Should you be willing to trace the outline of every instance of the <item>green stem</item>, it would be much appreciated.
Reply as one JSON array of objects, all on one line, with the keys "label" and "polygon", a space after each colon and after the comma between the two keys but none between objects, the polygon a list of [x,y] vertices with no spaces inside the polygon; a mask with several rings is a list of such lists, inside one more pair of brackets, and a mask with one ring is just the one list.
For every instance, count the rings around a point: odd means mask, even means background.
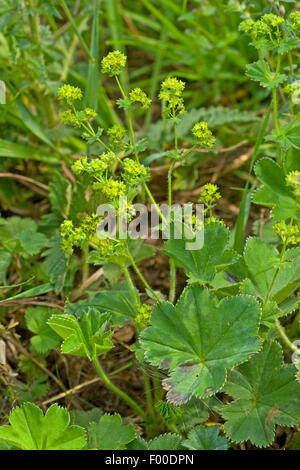
[{"label": "green stem", "polygon": [[135,287],[132,280],[128,269],[124,263],[122,266],[123,272],[124,274],[129,287],[134,304],[137,310],[140,306],[140,302],[137,295]]},{"label": "green stem", "polygon": [[297,114],[291,122],[286,128],[285,132],[286,132],[298,121],[300,117],[300,113],[298,114]]},{"label": "green stem", "polygon": [[266,76],[269,79],[271,79],[271,77],[267,68],[264,60],[262,55],[262,51],[260,49],[258,50],[259,58],[260,62],[262,66]]},{"label": "green stem", "polygon": [[277,98],[276,87],[272,88],[272,94],[273,108],[274,124],[276,135],[278,136],[280,133],[278,122],[277,102]]},{"label": "green stem", "polygon": [[[274,274],[271,282],[265,299],[263,303],[263,307],[266,305],[269,299],[273,287],[279,271],[279,267],[278,266]],[[283,261],[287,246],[287,242],[286,241],[283,245],[281,252],[279,263],[279,264],[283,262]],[[296,200],[293,212],[289,225],[289,227],[292,227],[297,208],[297,200]]]},{"label": "green stem", "polygon": [[152,395],[151,386],[150,380],[146,372],[142,371],[142,372],[144,383],[146,397],[147,405],[148,412],[154,423],[155,421],[155,415],[153,405],[153,399]]},{"label": "green stem", "polygon": [[290,70],[290,75],[293,76],[294,74],[293,68],[292,55],[290,50],[288,53],[288,58]]},{"label": "green stem", "polygon": [[156,402],[160,401],[161,400],[163,396],[163,392],[161,382],[159,378],[158,371],[159,370],[154,370],[153,374],[154,390],[154,397]]},{"label": "green stem", "polygon": [[109,378],[104,371],[97,357],[93,358],[93,363],[96,370],[100,377],[109,389],[111,390],[119,396],[130,405],[131,408],[146,421],[147,417],[146,418],[146,414],[139,405],[124,392],[112,383]]},{"label": "green stem", "polygon": [[299,351],[298,350],[297,346],[294,345],[290,340],[286,334],[284,327],[281,325],[278,319],[276,319],[275,322],[277,330],[280,336],[284,342],[289,348],[295,352]]},{"label": "green stem", "polygon": [[185,14],[187,10],[187,0],[183,0],[182,7],[182,14]]},{"label": "green stem", "polygon": [[168,172],[168,201],[169,209],[171,208],[172,204],[172,173],[174,168],[175,162],[175,160],[174,159],[170,165]]},{"label": "green stem", "polygon": [[83,283],[88,279],[89,267],[88,261],[89,249],[89,244],[87,241],[82,248],[83,255],[83,259],[82,274],[82,283]]},{"label": "green stem", "polygon": [[197,144],[195,144],[183,154],[183,158],[186,158],[197,146]]},{"label": "green stem", "polygon": [[176,268],[174,260],[170,258],[169,264],[170,268],[170,281],[169,300],[172,304],[173,303],[175,299],[176,287]]},{"label": "green stem", "polygon": [[130,252],[128,246],[127,249],[128,256],[131,262],[132,266],[140,279],[155,299],[159,302],[161,299],[151,287],[142,274],[134,260],[134,259]]},{"label": "green stem", "polygon": [[[176,268],[174,260],[170,256],[169,261],[170,284],[169,291],[169,300],[172,304],[174,302],[176,290]],[[172,174],[175,164],[175,160],[173,160],[170,166],[168,173],[168,196],[169,216],[169,220],[171,220],[172,193]],[[175,149],[175,154],[177,158],[178,152],[178,143],[177,126],[175,122],[174,124]]]},{"label": "green stem", "polygon": [[154,206],[162,221],[166,221],[166,220],[159,208],[159,207],[154,198],[150,190],[145,182],[142,185],[148,196],[153,205]]},{"label": "green stem", "polygon": [[[127,114],[127,118],[129,126],[131,137],[132,147],[133,147],[136,159],[139,163],[139,158],[137,153],[136,150],[136,145],[134,133],[132,120],[132,116],[130,110],[128,110]],[[158,206],[150,190],[145,182],[142,185],[148,196],[162,220],[166,220],[165,219]],[[117,75],[115,75],[115,78],[121,93],[124,99],[126,100],[127,98],[119,79]]]},{"label": "green stem", "polygon": [[[139,160],[136,150],[136,145],[134,133],[132,118],[131,111],[129,108],[127,111],[127,118],[130,131],[131,139],[131,141],[135,156],[137,160],[138,162]],[[115,75],[115,78],[121,93],[124,99],[127,100],[128,98],[125,93],[119,79],[117,75]]]},{"label": "green stem", "polygon": [[[81,123],[81,126],[88,132],[91,137],[95,137],[96,134],[95,134],[94,130],[90,124],[91,123],[88,123],[88,127],[83,123]],[[110,149],[98,136],[96,140],[107,150],[110,151]],[[77,111],[74,105],[73,106],[73,111],[74,111],[76,115],[78,115]]]}]

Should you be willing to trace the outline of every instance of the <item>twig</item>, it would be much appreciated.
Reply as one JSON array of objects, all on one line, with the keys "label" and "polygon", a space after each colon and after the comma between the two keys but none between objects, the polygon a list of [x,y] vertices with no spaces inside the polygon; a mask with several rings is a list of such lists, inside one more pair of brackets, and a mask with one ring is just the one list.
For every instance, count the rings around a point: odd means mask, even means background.
[{"label": "twig", "polygon": [[3,336],[3,338],[9,342],[17,348],[21,353],[27,357],[38,367],[56,383],[61,389],[65,391],[65,388],[58,378],[49,370],[44,366],[29,353],[20,343],[13,338],[11,337],[7,337]]},{"label": "twig", "polygon": [[84,291],[86,289],[92,284],[98,280],[103,274],[103,268],[100,268],[87,279],[73,295],[72,294],[71,301],[73,301],[77,299],[77,298],[81,296],[81,295]]},{"label": "twig", "polygon": [[2,306],[12,306],[22,304],[28,304],[32,305],[45,306],[58,309],[64,312],[64,308],[60,305],[52,302],[49,302],[35,301],[34,298],[26,298],[24,299],[19,299],[3,301],[1,303]]}]

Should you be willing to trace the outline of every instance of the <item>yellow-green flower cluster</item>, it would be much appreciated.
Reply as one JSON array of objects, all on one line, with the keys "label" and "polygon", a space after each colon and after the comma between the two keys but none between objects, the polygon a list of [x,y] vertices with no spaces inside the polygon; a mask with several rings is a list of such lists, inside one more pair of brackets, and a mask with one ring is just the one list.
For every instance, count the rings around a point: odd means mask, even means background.
[{"label": "yellow-green flower cluster", "polygon": [[138,162],[129,158],[125,158],[123,162],[124,172],[122,173],[122,177],[125,182],[128,186],[135,186],[147,180],[149,175],[148,170],[145,166]]},{"label": "yellow-green flower cluster", "polygon": [[110,76],[115,76],[119,74],[126,65],[127,57],[121,52],[117,50],[112,52],[111,52],[105,57],[103,59],[101,63],[102,72]]},{"label": "yellow-green flower cluster", "polygon": [[200,122],[195,124],[192,130],[193,135],[197,140],[198,145],[202,147],[206,147],[211,148],[214,146],[216,140],[213,135],[211,131],[209,130],[208,125],[206,122]]},{"label": "yellow-green flower cluster", "polygon": [[298,80],[290,84],[286,85],[284,89],[283,88],[284,93],[288,95],[291,100],[293,104],[300,104],[300,81]]},{"label": "yellow-green flower cluster", "polygon": [[84,219],[81,225],[81,227],[84,232],[87,236],[90,236],[96,232],[97,227],[102,219],[102,218],[95,214],[91,214]]},{"label": "yellow-green flower cluster", "polygon": [[194,230],[198,232],[204,229],[204,225],[203,221],[198,218],[195,214],[191,214],[189,215],[185,215],[184,222],[188,225]]},{"label": "yellow-green flower cluster", "polygon": [[138,309],[138,310],[137,314],[135,318],[135,324],[137,328],[142,329],[146,328],[149,323],[149,321],[151,313],[152,308],[151,305],[143,304],[142,303]]},{"label": "yellow-green flower cluster", "polygon": [[278,234],[282,240],[283,244],[288,245],[294,245],[300,243],[300,230],[298,225],[286,225],[285,221],[281,221],[279,222],[273,226],[273,232]]},{"label": "yellow-green flower cluster", "polygon": [[167,103],[166,110],[166,115],[170,118],[174,118],[180,115],[185,113],[185,109],[183,100],[182,96],[185,86],[184,82],[174,77],[170,77],[163,81],[161,85],[161,89],[159,94],[159,98]]},{"label": "yellow-green flower cluster", "polygon": [[69,105],[73,104],[75,100],[81,100],[83,95],[81,89],[77,87],[72,86],[68,84],[66,84],[59,88],[58,92],[58,96],[59,100],[63,100],[66,101]]},{"label": "yellow-green flower cluster", "polygon": [[86,107],[83,111],[83,119],[87,121],[96,117],[97,115],[97,114],[93,109]]},{"label": "yellow-green flower cluster", "polygon": [[143,109],[147,109],[150,107],[151,103],[151,99],[147,97],[146,93],[139,88],[134,88],[129,94],[130,99],[132,103],[140,103],[142,108]]},{"label": "yellow-green flower cluster", "polygon": [[126,193],[126,186],[122,181],[113,179],[114,178],[110,178],[108,179],[104,179],[100,182],[97,182],[93,184],[93,189],[95,190],[99,190],[106,196],[108,200],[113,200],[119,197],[120,196],[124,196]]},{"label": "yellow-green flower cluster", "polygon": [[126,217],[126,221],[129,222],[133,219],[136,214],[136,211],[133,204],[131,202],[127,202],[126,206],[123,207],[119,205],[116,211],[116,215],[118,218],[118,220],[120,216],[122,219],[125,215]]},{"label": "yellow-green flower cluster", "polygon": [[245,33],[248,34],[250,34],[252,30],[254,23],[254,21],[250,19],[243,21],[240,25],[240,30]]},{"label": "yellow-green flower cluster", "polygon": [[122,148],[123,144],[122,141],[124,138],[126,134],[126,130],[122,127],[118,125],[113,126],[107,130],[107,134],[109,139],[109,144],[111,148],[115,149]]},{"label": "yellow-green flower cluster", "polygon": [[67,125],[70,124],[77,126],[79,125],[78,118],[71,109],[69,109],[61,113],[61,119],[62,123]]},{"label": "yellow-green flower cluster", "polygon": [[113,238],[108,237],[106,238],[97,240],[97,250],[99,251],[100,255],[104,260],[109,261],[112,257],[117,256],[121,256],[125,254],[126,248],[126,244],[125,240],[121,240]]},{"label": "yellow-green flower cluster", "polygon": [[291,171],[286,177],[286,181],[287,185],[292,187],[294,189],[296,198],[297,197],[300,197],[300,171]]},{"label": "yellow-green flower cluster", "polygon": [[284,19],[278,15],[270,14],[265,14],[258,21],[247,20],[240,24],[240,30],[250,35],[254,43],[257,47],[278,46],[279,42],[283,39],[285,35],[284,28]]},{"label": "yellow-green flower cluster", "polygon": [[[81,123],[89,121],[98,115],[97,114],[96,112],[90,108],[85,108],[83,111],[77,112],[76,109],[74,113],[73,109],[69,109],[65,111],[61,114],[61,119],[64,124],[69,125],[67,124],[72,124],[76,127],[80,127]],[[90,137],[90,134],[86,136]]]},{"label": "yellow-green flower cluster", "polygon": [[291,13],[289,19],[293,30],[298,37],[300,34],[300,12],[298,11]]},{"label": "yellow-green flower cluster", "polygon": [[75,162],[72,167],[73,172],[77,175],[81,175],[86,174],[93,177],[97,178],[101,177],[106,170],[108,170],[116,159],[115,153],[111,151],[102,153],[98,158],[92,160],[88,160],[87,157],[83,157]]},{"label": "yellow-green flower cluster", "polygon": [[212,206],[217,200],[221,198],[221,194],[219,193],[219,189],[217,185],[209,183],[205,184],[207,185],[204,185],[201,191],[201,194],[198,200],[199,202],[208,206]]},{"label": "yellow-green flower cluster", "polygon": [[66,220],[61,224],[60,231],[62,239],[62,247],[64,251],[68,254],[72,254],[74,246],[82,247],[83,243],[85,243],[95,232],[97,227],[100,222],[101,218],[95,214],[90,215],[92,216],[87,216],[79,227],[74,227],[72,220]]}]

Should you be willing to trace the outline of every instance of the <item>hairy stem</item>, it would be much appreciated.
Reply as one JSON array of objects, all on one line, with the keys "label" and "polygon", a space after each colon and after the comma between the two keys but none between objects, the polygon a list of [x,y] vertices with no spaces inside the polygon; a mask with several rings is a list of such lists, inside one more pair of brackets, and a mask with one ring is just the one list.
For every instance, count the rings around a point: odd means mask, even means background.
[{"label": "hairy stem", "polygon": [[278,319],[276,319],[275,322],[277,330],[280,336],[284,342],[292,351],[297,352],[298,350],[297,346],[296,346],[291,342],[286,333],[284,328],[280,323]]},{"label": "hairy stem", "polygon": [[128,269],[124,263],[122,267],[124,275],[130,290],[133,301],[136,308],[137,310],[140,306],[140,302],[137,295],[135,287],[132,280]]},{"label": "hairy stem", "polygon": [[135,262],[133,257],[130,252],[128,246],[127,249],[128,256],[135,271],[138,276],[145,286],[156,300],[159,302],[161,299],[151,287],[139,269],[136,263]]},{"label": "hairy stem", "polygon": [[97,357],[96,356],[93,360],[93,362],[94,366],[97,372],[107,387],[119,396],[130,405],[131,408],[146,421],[146,414],[140,406],[124,392],[112,383],[107,375],[103,369]]}]

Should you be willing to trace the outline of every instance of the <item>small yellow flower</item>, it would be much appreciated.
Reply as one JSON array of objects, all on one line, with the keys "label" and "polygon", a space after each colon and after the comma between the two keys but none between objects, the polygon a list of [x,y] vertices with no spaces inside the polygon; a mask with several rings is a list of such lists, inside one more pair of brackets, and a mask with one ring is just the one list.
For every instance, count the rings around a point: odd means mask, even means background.
[{"label": "small yellow flower", "polygon": [[217,185],[209,183],[208,183],[203,186],[203,187],[201,191],[201,194],[198,200],[199,202],[204,204],[208,206],[210,206],[216,202],[217,200],[221,198],[221,194],[219,193],[219,189]]},{"label": "small yellow flower", "polygon": [[260,19],[256,21],[250,20],[243,21],[240,25],[240,30],[248,34],[252,37],[254,43],[259,47],[265,47],[278,46],[280,41],[284,38],[285,34],[284,29],[284,19],[280,16],[272,14],[264,14]]},{"label": "small yellow flower", "polygon": [[124,240],[119,240],[114,238],[106,237],[108,238],[98,239],[94,241],[97,243],[97,249],[99,250],[100,256],[104,259],[108,261],[109,260],[113,257],[116,256],[120,256],[124,255],[126,249],[126,245]]},{"label": "small yellow flower", "polygon": [[150,107],[151,103],[151,99],[147,97],[146,93],[144,92],[139,88],[134,88],[129,94],[130,99],[133,103],[134,102],[140,103],[143,109],[147,109]]},{"label": "small yellow flower", "polygon": [[165,113],[167,117],[171,118],[175,118],[186,112],[185,110],[184,103],[182,96],[185,86],[184,82],[174,77],[170,77],[163,81],[161,85],[161,89],[159,95],[159,99],[166,102],[166,108]]},{"label": "small yellow flower", "polygon": [[135,318],[135,326],[136,324],[137,328],[142,329],[146,328],[149,323],[149,321],[151,313],[152,308],[151,305],[143,304],[139,307],[138,312]]},{"label": "small yellow flower", "polygon": [[68,84],[66,84],[59,88],[58,92],[58,96],[59,100],[64,100],[70,105],[72,105],[75,100],[81,100],[83,95],[81,89],[77,87],[72,86]]},{"label": "small yellow flower", "polygon": [[112,52],[111,52],[105,57],[103,59],[101,63],[102,72],[107,75],[112,76],[118,75],[121,71],[126,65],[127,57],[121,52],[117,50]]},{"label": "small yellow flower", "polygon": [[291,23],[293,31],[295,32],[298,37],[300,34],[300,12],[298,11],[291,13],[289,19]]},{"label": "small yellow flower", "polygon": [[126,185],[121,181],[110,178],[109,179],[101,181],[101,182],[94,183],[93,188],[95,190],[100,190],[109,200],[113,200],[119,197],[120,196],[124,196],[126,193]]},{"label": "small yellow flower", "polygon": [[300,231],[299,226],[293,225],[286,225],[285,221],[281,221],[274,225],[272,230],[279,235],[285,245],[294,245],[299,243],[300,241]]},{"label": "small yellow flower", "polygon": [[298,80],[297,80],[292,83],[285,86],[283,90],[285,94],[287,94],[290,99],[294,105],[300,104],[300,81]]},{"label": "small yellow flower", "polygon": [[252,29],[253,29],[254,21],[250,19],[249,20],[243,21],[240,25],[240,30],[243,32],[248,34],[251,33]]},{"label": "small yellow flower", "polygon": [[70,124],[75,124],[79,121],[78,120],[76,116],[72,111],[73,110],[69,109],[61,113],[61,119],[62,123],[67,125]]},{"label": "small yellow flower", "polygon": [[97,114],[93,109],[89,108],[85,108],[83,112],[83,119],[87,121],[91,119],[96,117],[97,115]]},{"label": "small yellow flower", "polygon": [[215,139],[211,132],[208,128],[208,124],[205,122],[200,122],[195,124],[192,130],[192,132],[193,136],[197,139],[198,145],[206,147],[211,148],[213,147],[215,143]]},{"label": "small yellow flower", "polygon": [[300,197],[300,172],[298,171],[291,171],[286,177],[286,181],[287,185],[292,187],[294,188],[296,197]]},{"label": "small yellow flower", "polygon": [[123,171],[122,177],[128,186],[135,186],[148,179],[148,171],[146,167],[140,163],[133,160],[129,158],[127,158],[123,160],[124,173]]},{"label": "small yellow flower", "polygon": [[107,134],[109,138],[109,142],[110,144],[113,148],[117,148],[118,147],[125,136],[126,134],[126,130],[122,127],[118,125],[115,125],[113,126],[107,130]]}]

